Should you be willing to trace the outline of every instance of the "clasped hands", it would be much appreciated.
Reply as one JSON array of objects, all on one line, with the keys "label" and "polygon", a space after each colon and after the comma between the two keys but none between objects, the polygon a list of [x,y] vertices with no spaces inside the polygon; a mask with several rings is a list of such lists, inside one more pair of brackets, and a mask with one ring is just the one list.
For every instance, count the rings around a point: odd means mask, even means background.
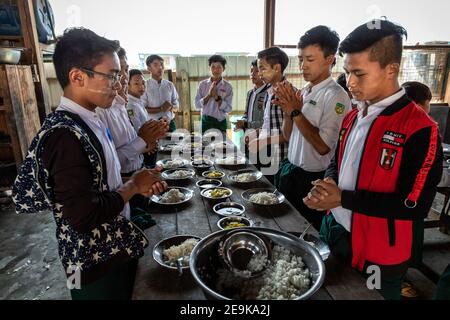
[{"label": "clasped hands", "polygon": [[341,206],[341,202],[342,192],[339,188],[334,180],[330,178],[327,178],[323,180],[319,180],[312,182],[313,188],[303,200],[306,206],[312,209],[320,211],[325,211],[333,209]]},{"label": "clasped hands", "polygon": [[274,93],[274,97],[272,101],[272,104],[276,105],[281,107],[286,116],[290,116],[293,110],[297,110],[301,111],[303,107],[303,97],[300,90],[295,89],[291,83],[287,81],[283,81],[276,85],[273,89]]}]

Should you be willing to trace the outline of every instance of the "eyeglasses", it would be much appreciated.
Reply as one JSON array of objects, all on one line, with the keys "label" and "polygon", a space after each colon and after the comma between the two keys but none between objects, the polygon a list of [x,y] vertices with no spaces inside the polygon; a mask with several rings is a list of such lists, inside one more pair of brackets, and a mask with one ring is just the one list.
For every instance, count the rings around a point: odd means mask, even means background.
[{"label": "eyeglasses", "polygon": [[117,74],[111,75],[113,74],[108,74],[96,71],[89,69],[84,68],[80,68],[80,70],[92,75],[97,74],[107,78],[111,81],[112,81],[112,85],[114,85],[120,82],[122,78],[122,76],[121,74]]}]

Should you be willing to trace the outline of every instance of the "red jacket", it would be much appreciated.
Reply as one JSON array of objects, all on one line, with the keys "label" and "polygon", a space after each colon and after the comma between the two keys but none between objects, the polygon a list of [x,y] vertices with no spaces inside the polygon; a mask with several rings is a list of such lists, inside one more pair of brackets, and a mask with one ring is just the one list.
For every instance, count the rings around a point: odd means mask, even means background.
[{"label": "red jacket", "polygon": [[[362,271],[369,264],[376,264],[382,266],[393,266],[407,263],[411,256],[412,240],[412,226],[414,220],[423,219],[429,212],[442,172],[442,157],[437,124],[415,104],[404,96],[385,110],[373,123],[369,131],[360,163],[356,191],[342,191],[342,206],[353,211],[351,236],[352,240],[352,266]],[[337,167],[337,178],[340,169],[348,137],[357,118],[358,110],[353,110],[344,118],[339,142],[334,163]]]}]

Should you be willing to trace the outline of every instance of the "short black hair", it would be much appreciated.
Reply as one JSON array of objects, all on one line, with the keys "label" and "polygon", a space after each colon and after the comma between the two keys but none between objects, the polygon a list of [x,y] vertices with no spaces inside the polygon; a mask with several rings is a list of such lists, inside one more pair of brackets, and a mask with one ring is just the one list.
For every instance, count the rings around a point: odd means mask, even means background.
[{"label": "short black hair", "polygon": [[311,45],[317,45],[321,48],[324,53],[324,56],[327,57],[330,55],[336,55],[338,48],[340,39],[338,33],[332,30],[326,26],[321,25],[313,28],[307,31],[300,39],[298,45],[298,49],[303,49]]},{"label": "short black hair", "polygon": [[208,60],[209,66],[210,66],[214,63],[218,62],[222,64],[222,65],[224,69],[227,63],[227,60],[221,55],[212,55]]},{"label": "short black hair", "polygon": [[150,66],[150,64],[157,60],[162,62],[163,63],[164,63],[164,59],[161,56],[157,55],[151,55],[147,57],[146,61],[146,65],[149,66]]},{"label": "short black hair", "polygon": [[370,57],[371,61],[378,61],[383,69],[390,63],[401,63],[403,47],[403,36],[407,37],[407,32],[403,27],[399,25],[384,19],[376,19],[358,27],[341,42],[339,49],[340,55],[362,52],[366,50],[370,50]]},{"label": "short black hair", "polygon": [[408,97],[410,99],[416,103],[419,104],[423,104],[427,101],[431,101],[432,99],[432,93],[430,89],[427,85],[424,84],[419,82],[412,81],[410,82],[405,82],[402,86],[405,90]]},{"label": "short black hair", "polygon": [[349,90],[347,86],[346,74],[345,73],[341,73],[343,74],[340,74],[336,81],[348,94],[349,92]]},{"label": "short black hair", "polygon": [[118,54],[119,59],[123,59],[123,58],[127,59],[127,55],[126,50],[122,47],[121,46],[117,52],[117,56]]},{"label": "short black hair", "polygon": [[89,29],[83,28],[71,28],[65,30],[63,35],[58,38],[55,48],[53,57],[53,61],[58,81],[64,90],[69,84],[69,73],[74,68],[79,68],[92,69],[96,66],[101,63],[103,56],[107,54],[114,54],[119,50],[120,46],[119,42],[107,39],[98,35]]},{"label": "short black hair", "polygon": [[129,72],[129,80],[131,80],[133,76],[139,75],[143,76],[143,74],[141,70],[135,69],[131,69]]},{"label": "short black hair", "polygon": [[278,47],[270,47],[270,48],[263,50],[258,53],[258,59],[265,59],[271,66],[272,67],[277,64],[280,64],[282,69],[282,73],[285,73],[284,72],[287,67],[289,63],[289,58],[287,54],[282,50]]},{"label": "short black hair", "polygon": [[251,67],[258,67],[257,63],[257,59],[253,59],[255,60],[252,60],[251,65]]}]

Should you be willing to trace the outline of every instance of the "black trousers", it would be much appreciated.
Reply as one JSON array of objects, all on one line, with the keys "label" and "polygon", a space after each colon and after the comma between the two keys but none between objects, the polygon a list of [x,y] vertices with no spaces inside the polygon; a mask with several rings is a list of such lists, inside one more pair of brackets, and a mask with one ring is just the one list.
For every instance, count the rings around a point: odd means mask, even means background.
[{"label": "black trousers", "polygon": [[324,178],[325,172],[308,172],[292,164],[286,159],[281,163],[279,171],[275,176],[275,185],[280,192],[284,194],[291,204],[313,225],[316,230],[320,230],[322,220],[326,213],[327,212],[314,210],[309,208],[304,204],[303,199],[306,197],[313,187],[311,182]]}]

